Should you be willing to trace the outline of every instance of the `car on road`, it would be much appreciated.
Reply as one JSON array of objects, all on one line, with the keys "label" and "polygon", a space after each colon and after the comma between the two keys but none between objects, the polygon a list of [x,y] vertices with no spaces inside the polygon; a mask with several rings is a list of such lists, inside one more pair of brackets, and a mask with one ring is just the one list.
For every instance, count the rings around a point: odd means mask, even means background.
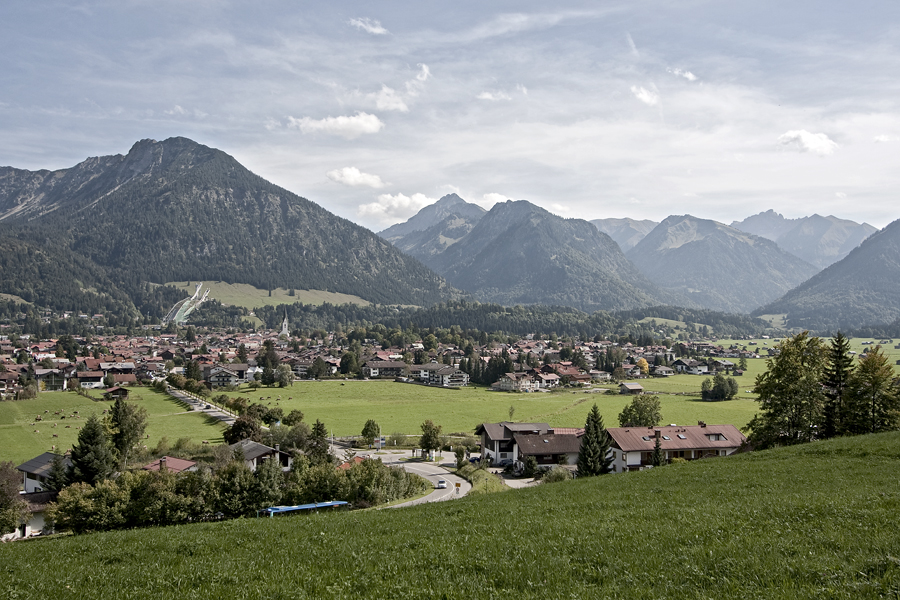
[{"label": "car on road", "polygon": [[449,486],[448,485],[446,480],[441,479],[440,481],[439,479],[436,485],[436,489],[445,489]]}]

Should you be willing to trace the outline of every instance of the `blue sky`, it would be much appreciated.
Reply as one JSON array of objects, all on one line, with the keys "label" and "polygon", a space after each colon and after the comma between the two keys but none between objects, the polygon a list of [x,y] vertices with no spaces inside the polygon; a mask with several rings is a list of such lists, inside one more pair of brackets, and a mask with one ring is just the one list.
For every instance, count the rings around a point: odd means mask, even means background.
[{"label": "blue sky", "polygon": [[263,177],[375,231],[408,217],[450,191],[486,207],[505,199],[527,199],[567,218],[629,217],[660,220],[671,214],[693,214],[727,223],[772,208],[788,217],[832,214],[882,227],[900,216],[900,4],[895,0],[858,3],[832,2],[617,1],[601,2],[303,2],[295,0],[117,0],[13,2],[0,5],[0,165],[30,169],[70,167],[89,156],[124,153],[139,139],[184,136],[225,151]]}]

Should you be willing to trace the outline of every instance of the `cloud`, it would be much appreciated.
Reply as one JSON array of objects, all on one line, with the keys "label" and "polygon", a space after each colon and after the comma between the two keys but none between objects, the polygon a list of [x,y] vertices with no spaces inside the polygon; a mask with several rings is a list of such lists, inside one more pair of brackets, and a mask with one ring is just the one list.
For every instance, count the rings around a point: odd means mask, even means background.
[{"label": "cloud", "polygon": [[435,203],[437,199],[428,197],[420,193],[416,193],[410,196],[399,193],[395,195],[387,194],[378,195],[377,202],[360,205],[357,210],[359,217],[369,220],[373,219],[385,224],[407,219],[426,206]]},{"label": "cloud", "polygon": [[485,91],[477,95],[476,98],[482,100],[494,101],[507,100],[511,100],[510,96],[504,92],[491,92]]},{"label": "cloud", "polygon": [[626,39],[632,54],[637,57],[639,54],[638,50],[632,37],[630,34],[626,32]]},{"label": "cloud", "polygon": [[431,77],[431,73],[429,67],[425,64],[420,63],[416,66],[421,67],[414,79],[407,81],[406,84],[407,95],[414,97],[418,96],[422,90],[426,81]]},{"label": "cloud", "polygon": [[365,17],[363,18],[358,18],[350,19],[349,24],[360,30],[376,35],[384,35],[389,33],[389,31],[383,27],[379,21]]},{"label": "cloud", "polygon": [[517,91],[518,91],[524,95],[528,95],[528,90],[525,86],[521,84],[517,84],[516,87]]},{"label": "cloud", "polygon": [[900,140],[900,137],[891,135],[878,135],[873,138],[873,141],[877,143],[885,143],[892,142]]},{"label": "cloud", "polygon": [[164,111],[164,114],[169,115],[185,115],[189,113],[183,108],[179,105],[174,105],[173,109]]},{"label": "cloud", "polygon": [[476,203],[483,207],[488,208],[492,207],[494,204],[506,202],[509,199],[508,196],[498,193],[484,193],[482,201]]},{"label": "cloud", "polygon": [[781,145],[788,146],[793,146],[801,152],[812,152],[821,155],[830,155],[840,146],[823,133],[814,134],[804,130],[791,130],[781,135],[778,140]]},{"label": "cloud", "polygon": [[667,69],[667,72],[671,73],[677,76],[683,77],[690,81],[694,81],[698,78],[694,74],[689,71],[685,71],[677,68],[673,69]]},{"label": "cloud", "polygon": [[370,99],[374,100],[376,107],[380,110],[408,112],[409,108],[401,96],[393,89],[383,84],[381,90],[367,95]]},{"label": "cloud", "polygon": [[630,89],[637,99],[650,106],[656,106],[659,101],[659,95],[655,92],[639,86],[632,86]]},{"label": "cloud", "polygon": [[378,175],[365,173],[354,167],[345,167],[343,168],[330,171],[326,173],[328,178],[337,183],[353,187],[369,187],[377,189],[383,188],[385,184]]},{"label": "cloud", "polygon": [[318,120],[307,117],[297,118],[288,116],[288,127],[299,129],[304,133],[316,133],[320,132],[339,135],[348,139],[352,139],[364,134],[374,134],[384,128],[384,124],[377,116],[358,111],[356,115],[350,116],[327,117]]},{"label": "cloud", "polygon": [[845,199],[847,196],[847,194],[843,192],[837,192],[836,191],[835,196],[840,199]]}]

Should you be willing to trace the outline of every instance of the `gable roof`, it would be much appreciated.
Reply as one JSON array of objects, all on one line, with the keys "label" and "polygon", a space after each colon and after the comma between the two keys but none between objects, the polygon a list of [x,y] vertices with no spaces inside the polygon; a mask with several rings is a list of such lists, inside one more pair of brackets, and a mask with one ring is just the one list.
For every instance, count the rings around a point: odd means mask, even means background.
[{"label": "gable roof", "polygon": [[[167,470],[176,473],[186,471],[196,466],[198,462],[167,456],[165,456]],[[158,471],[160,470],[162,458],[161,458],[143,467],[143,470],[152,471]]]},{"label": "gable roof", "polygon": [[545,433],[536,435],[534,434],[517,434],[513,435],[515,442],[519,448],[519,453],[526,456],[530,455],[532,456],[554,454],[576,453],[580,451],[581,440],[577,435],[567,434]]},{"label": "gable roof", "polygon": [[242,451],[245,460],[250,461],[254,460],[257,458],[275,453],[275,449],[251,440],[246,439],[235,443],[229,446],[232,450],[239,449]]},{"label": "gable roof", "polygon": [[[693,426],[634,427],[616,428],[607,428],[607,432],[612,437],[613,445],[626,452],[641,451],[652,451],[655,445],[656,431],[660,431],[660,445],[663,450],[698,450],[730,449],[740,447],[747,438],[733,425],[697,425]],[[712,440],[707,436],[722,436],[718,441]]]},{"label": "gable roof", "polygon": [[[54,459],[58,455],[51,452],[46,452],[16,467],[16,469],[22,472],[45,477],[48,476]],[[70,459],[66,456],[63,456],[63,462],[67,468],[72,464]]]}]

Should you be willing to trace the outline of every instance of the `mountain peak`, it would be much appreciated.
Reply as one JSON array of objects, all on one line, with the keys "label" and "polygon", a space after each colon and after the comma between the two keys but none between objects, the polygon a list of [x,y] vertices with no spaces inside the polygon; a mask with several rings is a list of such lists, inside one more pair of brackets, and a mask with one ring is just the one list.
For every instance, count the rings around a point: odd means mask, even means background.
[{"label": "mountain peak", "polygon": [[467,202],[455,193],[451,193],[444,196],[436,202],[423,208],[415,215],[403,223],[396,224],[382,231],[378,235],[393,243],[414,232],[426,230],[438,224],[451,215],[455,214],[468,220],[475,222],[483,216],[486,211],[478,205]]}]

